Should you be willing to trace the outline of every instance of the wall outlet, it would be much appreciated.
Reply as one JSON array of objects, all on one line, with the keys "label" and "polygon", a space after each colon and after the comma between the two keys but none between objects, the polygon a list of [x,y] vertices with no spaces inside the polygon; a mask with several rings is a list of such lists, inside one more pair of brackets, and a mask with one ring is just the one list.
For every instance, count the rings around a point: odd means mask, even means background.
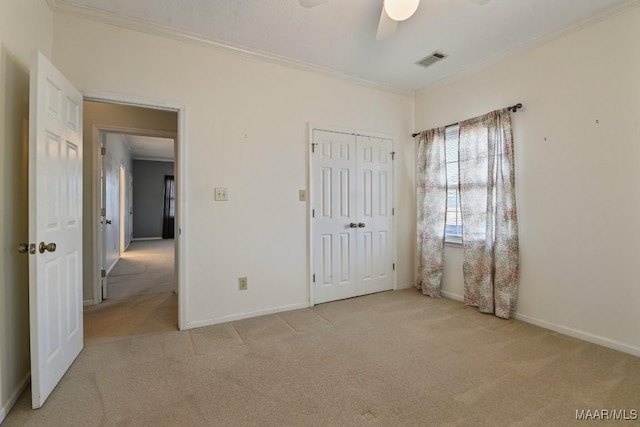
[{"label": "wall outlet", "polygon": [[246,277],[243,277],[239,278],[239,290],[247,290],[248,285],[247,283],[247,279]]},{"label": "wall outlet", "polygon": [[215,201],[227,201],[228,199],[228,192],[227,188],[215,188],[214,191],[214,197]]}]

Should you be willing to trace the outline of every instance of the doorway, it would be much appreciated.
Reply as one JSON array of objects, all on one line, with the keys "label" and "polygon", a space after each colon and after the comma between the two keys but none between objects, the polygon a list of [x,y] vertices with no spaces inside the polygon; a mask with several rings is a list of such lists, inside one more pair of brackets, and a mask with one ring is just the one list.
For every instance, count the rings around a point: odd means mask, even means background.
[{"label": "doorway", "polygon": [[[162,233],[153,236],[137,235],[136,223],[148,221],[144,214],[145,200],[136,200],[136,194],[151,194],[148,188],[142,188],[145,180],[136,178],[137,163],[161,163],[170,169],[176,180],[175,215],[175,227],[179,227],[180,200],[179,193],[180,184],[179,127],[180,109],[167,110],[163,107],[126,103],[117,100],[85,99],[86,125],[90,127],[92,167],[91,180],[92,193],[90,210],[92,220],[88,228],[94,238],[90,258],[91,292],[93,304],[88,304],[85,295],[85,338],[132,335],[178,329],[180,325],[180,286],[179,229],[174,233],[178,238],[160,242]],[[164,188],[158,202],[163,205]],[[127,323],[113,321],[127,317]],[[151,314],[157,315],[154,321]]]},{"label": "doorway", "polygon": [[329,131],[320,129],[311,129],[310,178],[312,195],[311,218],[311,288],[312,304],[338,300],[393,289],[395,284],[393,181],[393,141],[387,137],[348,132]]}]

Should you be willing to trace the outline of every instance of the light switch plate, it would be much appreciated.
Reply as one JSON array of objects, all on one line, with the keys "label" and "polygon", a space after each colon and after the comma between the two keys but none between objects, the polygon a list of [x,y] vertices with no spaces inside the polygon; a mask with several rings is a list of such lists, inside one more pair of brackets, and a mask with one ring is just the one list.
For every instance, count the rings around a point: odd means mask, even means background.
[{"label": "light switch plate", "polygon": [[215,188],[214,191],[215,197],[214,195],[215,201],[228,201],[228,192],[227,188]]},{"label": "light switch plate", "polygon": [[299,201],[306,201],[306,190],[302,189],[300,190],[299,191]]}]

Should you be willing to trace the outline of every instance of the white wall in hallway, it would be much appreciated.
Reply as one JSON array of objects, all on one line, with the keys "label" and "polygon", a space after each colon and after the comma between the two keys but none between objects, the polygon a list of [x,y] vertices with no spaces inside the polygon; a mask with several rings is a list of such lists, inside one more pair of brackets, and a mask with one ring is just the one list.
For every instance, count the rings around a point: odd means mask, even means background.
[{"label": "white wall in hallway", "polygon": [[[84,18],[57,15],[55,19],[54,58],[71,81],[82,90],[126,94],[160,102],[171,102],[185,106],[186,139],[177,143],[185,144],[184,201],[189,210],[182,226],[186,244],[186,258],[188,326],[200,325],[239,316],[308,304],[307,227],[307,205],[298,200],[298,190],[307,188],[308,158],[308,122],[393,135],[396,153],[395,182],[397,238],[397,281],[400,286],[413,283],[415,226],[413,176],[414,140],[409,136],[413,129],[413,96],[391,92],[212,49],[90,21]],[[214,187],[226,187],[229,191],[229,202],[214,202]],[[248,276],[248,291],[238,291],[238,277]]]}]

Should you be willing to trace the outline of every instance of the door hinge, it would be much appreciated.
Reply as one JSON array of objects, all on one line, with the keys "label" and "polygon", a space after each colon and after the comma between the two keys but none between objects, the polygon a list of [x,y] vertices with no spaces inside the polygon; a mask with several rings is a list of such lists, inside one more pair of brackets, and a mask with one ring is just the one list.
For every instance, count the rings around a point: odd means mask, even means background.
[{"label": "door hinge", "polygon": [[312,143],[311,145],[312,151],[313,154],[315,151],[315,146],[319,144],[317,143]]},{"label": "door hinge", "polygon": [[313,283],[315,283],[315,273],[314,275],[313,273],[312,278]]},{"label": "door hinge", "polygon": [[315,215],[315,209],[312,209],[312,216],[314,219]]},{"label": "door hinge", "polygon": [[101,269],[100,273],[101,277],[101,278],[105,278],[106,276],[106,271],[105,269]]},{"label": "door hinge", "polygon": [[101,155],[106,155],[106,147],[101,147],[100,150]]},{"label": "door hinge", "polygon": [[392,215],[395,215],[395,208],[392,208]]},{"label": "door hinge", "polygon": [[393,271],[395,271],[395,263],[392,264]]},{"label": "door hinge", "polygon": [[396,152],[394,151],[390,153],[393,161],[394,159],[395,161],[395,156]]}]

